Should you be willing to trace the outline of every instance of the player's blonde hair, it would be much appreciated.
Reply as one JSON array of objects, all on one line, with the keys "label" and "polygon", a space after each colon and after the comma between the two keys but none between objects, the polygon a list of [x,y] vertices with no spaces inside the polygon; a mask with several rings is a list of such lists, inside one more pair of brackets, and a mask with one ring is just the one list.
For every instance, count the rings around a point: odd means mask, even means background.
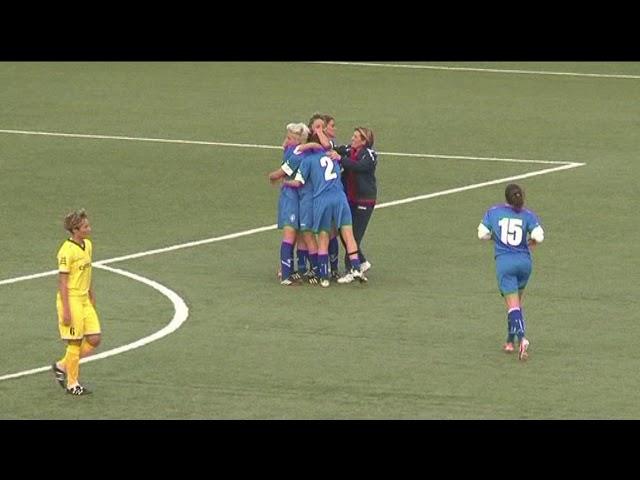
[{"label": "player's blonde hair", "polygon": [[78,229],[82,223],[87,217],[87,212],[83,208],[71,212],[67,214],[64,218],[64,228],[73,234],[73,230]]},{"label": "player's blonde hair", "polygon": [[294,135],[299,139],[300,143],[306,143],[308,137],[310,132],[309,128],[303,123],[289,123],[286,127],[287,133]]}]

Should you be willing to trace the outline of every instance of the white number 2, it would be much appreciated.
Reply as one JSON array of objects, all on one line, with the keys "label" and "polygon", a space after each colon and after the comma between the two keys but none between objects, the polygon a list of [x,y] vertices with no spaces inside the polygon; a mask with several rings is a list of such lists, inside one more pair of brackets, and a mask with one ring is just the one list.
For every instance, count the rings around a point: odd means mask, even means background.
[{"label": "white number 2", "polygon": [[323,156],[320,160],[321,166],[325,168],[324,177],[325,177],[325,181],[329,181],[337,178],[337,173],[332,170],[334,166],[333,162],[329,157]]},{"label": "white number 2", "polygon": [[522,228],[523,220],[515,218],[503,218],[498,222],[501,232],[500,236],[502,243],[514,246],[518,246],[521,242],[523,237],[523,232]]}]

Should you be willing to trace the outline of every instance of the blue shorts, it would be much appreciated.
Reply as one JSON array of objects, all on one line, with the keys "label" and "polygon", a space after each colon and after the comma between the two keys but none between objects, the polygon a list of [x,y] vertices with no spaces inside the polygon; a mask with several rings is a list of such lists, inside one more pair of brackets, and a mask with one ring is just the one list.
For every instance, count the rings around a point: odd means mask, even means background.
[{"label": "blue shorts", "polygon": [[349,205],[344,191],[333,191],[333,192],[321,195],[315,198],[313,204],[313,229],[314,233],[319,233],[320,231],[331,232],[333,224],[338,230],[343,226],[352,224],[352,217]]},{"label": "blue shorts", "polygon": [[277,217],[278,229],[282,229],[285,227],[290,227],[299,230],[299,202],[297,190],[287,187],[283,187],[280,194],[278,208],[278,215]]},{"label": "blue shorts", "polygon": [[299,199],[299,227],[300,231],[311,231],[313,226],[313,191],[311,190],[306,192],[300,191]]},{"label": "blue shorts", "polygon": [[526,286],[532,271],[532,266],[531,257],[526,254],[504,254],[496,256],[496,275],[499,289],[502,295],[517,293],[519,290],[523,290]]}]

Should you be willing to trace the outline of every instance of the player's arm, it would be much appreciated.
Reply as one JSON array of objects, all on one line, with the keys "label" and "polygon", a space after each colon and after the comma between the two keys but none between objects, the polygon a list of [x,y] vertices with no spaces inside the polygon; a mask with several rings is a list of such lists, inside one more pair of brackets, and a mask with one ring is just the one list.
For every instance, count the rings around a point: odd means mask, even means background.
[{"label": "player's arm", "polygon": [[279,169],[272,172],[268,174],[269,182],[273,184],[277,182],[285,176],[287,174],[281,169],[283,168],[279,168]]},{"label": "player's arm", "polygon": [[368,149],[364,149],[358,156],[357,160],[353,160],[345,158],[342,159],[342,165],[345,170],[352,170],[357,172],[361,172],[372,171],[375,167],[375,160],[374,155],[377,155],[372,150]]},{"label": "player's arm", "polygon": [[61,297],[63,312],[63,322],[65,326],[69,326],[71,323],[71,315],[69,303],[68,284],[69,272],[59,272],[59,277],[58,286]]},{"label": "player's arm", "polygon": [[293,188],[298,188],[302,186],[305,182],[305,180],[303,174],[302,174],[299,169],[296,173],[295,178],[291,180],[287,180],[283,182],[285,186],[286,185]]},{"label": "player's arm", "polygon": [[95,293],[93,287],[93,283],[91,283],[91,284],[88,291],[89,298],[91,302],[94,307],[96,306],[96,300]]},{"label": "player's arm", "polygon": [[308,150],[326,148],[325,146],[315,142],[312,142],[308,143],[299,145],[295,148],[296,153],[301,153]]},{"label": "player's arm", "polygon": [[530,249],[534,248],[537,244],[542,243],[544,240],[544,231],[540,225],[538,225],[531,231],[529,240],[528,241],[528,245]]},{"label": "player's arm", "polygon": [[490,240],[491,238],[491,231],[481,222],[478,226],[478,239],[481,240]]},{"label": "player's arm", "polygon": [[325,133],[321,126],[318,126],[315,131],[316,134],[323,148],[328,150],[332,148],[333,146],[331,142]]},{"label": "player's arm", "polygon": [[287,180],[283,182],[283,185],[288,186],[293,188],[297,188],[301,187],[303,183],[297,180]]}]

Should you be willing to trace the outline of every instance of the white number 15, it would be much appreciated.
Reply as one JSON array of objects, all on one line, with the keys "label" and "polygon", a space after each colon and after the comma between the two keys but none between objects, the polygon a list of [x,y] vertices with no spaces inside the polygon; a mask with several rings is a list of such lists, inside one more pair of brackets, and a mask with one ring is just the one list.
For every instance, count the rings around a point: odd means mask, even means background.
[{"label": "white number 15", "polygon": [[523,220],[515,218],[503,218],[498,222],[501,232],[500,236],[502,243],[514,246],[518,246],[521,242],[523,237],[523,230],[522,228]]}]

